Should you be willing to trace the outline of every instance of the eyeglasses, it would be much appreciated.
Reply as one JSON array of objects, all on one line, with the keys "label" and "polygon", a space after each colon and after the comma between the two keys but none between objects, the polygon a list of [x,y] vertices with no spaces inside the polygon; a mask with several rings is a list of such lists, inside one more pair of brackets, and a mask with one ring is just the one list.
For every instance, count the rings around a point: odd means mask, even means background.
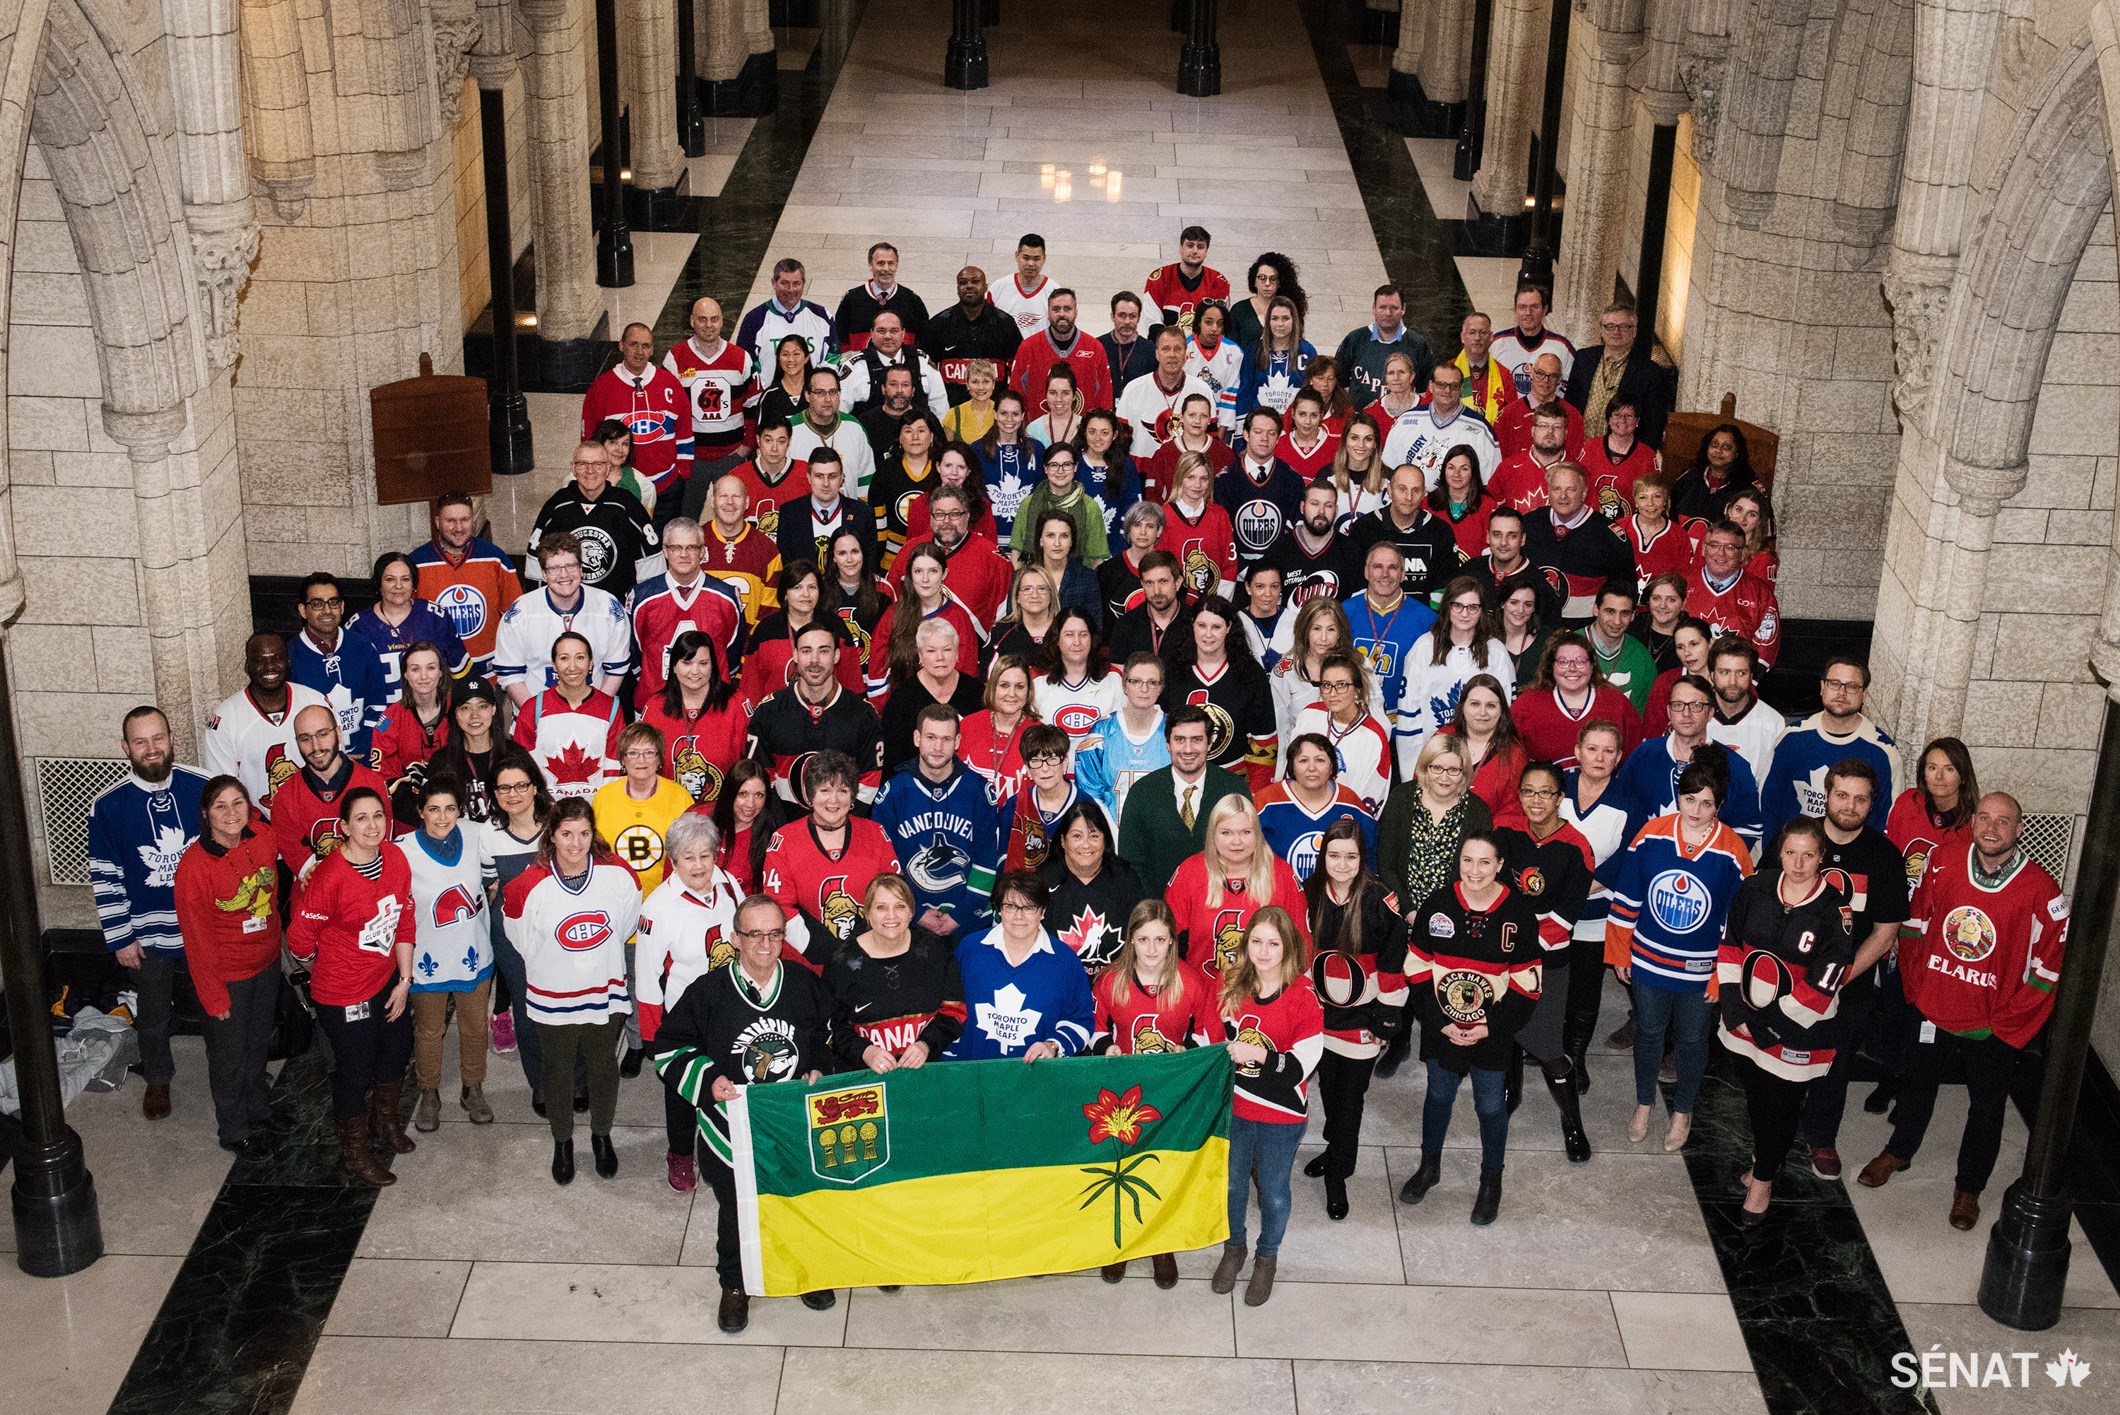
[{"label": "eyeglasses", "polygon": [[1352,692],[1355,686],[1351,681],[1341,680],[1330,680],[1319,683],[1320,692]]},{"label": "eyeglasses", "polygon": [[304,601],[305,606],[312,609],[329,609],[342,607],[345,602],[342,597],[331,597],[329,598],[309,598]]},{"label": "eyeglasses", "polygon": [[1851,680],[1839,680],[1825,679],[1821,681],[1823,690],[1851,693],[1864,691],[1863,686],[1859,681]]},{"label": "eyeglasses", "polygon": [[1042,907],[1027,901],[1012,899],[1002,903],[1000,907],[1003,912],[1021,914],[1034,914],[1042,912]]},{"label": "eyeglasses", "polygon": [[1668,704],[1668,711],[1672,713],[1704,713],[1710,710],[1710,704],[1703,702],[1698,703],[1673,701]]},{"label": "eyeglasses", "polygon": [[1464,770],[1462,766],[1452,765],[1431,764],[1422,774],[1429,775],[1462,775]]},{"label": "eyeglasses", "polygon": [[1548,789],[1520,788],[1519,794],[1522,799],[1557,799],[1561,793],[1556,790]]},{"label": "eyeglasses", "polygon": [[738,930],[737,938],[756,940],[768,940],[778,942],[785,941],[787,930],[783,927],[763,930]]},{"label": "eyeglasses", "polygon": [[498,784],[493,788],[496,794],[501,794],[534,791],[534,783],[522,782],[524,783]]}]

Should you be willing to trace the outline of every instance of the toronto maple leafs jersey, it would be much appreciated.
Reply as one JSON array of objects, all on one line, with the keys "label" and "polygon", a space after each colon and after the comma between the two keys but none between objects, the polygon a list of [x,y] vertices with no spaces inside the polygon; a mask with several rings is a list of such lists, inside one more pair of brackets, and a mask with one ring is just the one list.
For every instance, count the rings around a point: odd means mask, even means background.
[{"label": "toronto maple leafs jersey", "polygon": [[1505,700],[1514,693],[1514,673],[1506,646],[1499,640],[1487,640],[1484,667],[1475,660],[1469,646],[1452,644],[1440,665],[1433,662],[1435,639],[1426,633],[1407,652],[1394,730],[1401,776],[1409,781],[1421,746],[1430,734],[1450,727],[1466,682],[1484,672],[1499,681]]},{"label": "toronto maple leafs jersey", "polygon": [[543,588],[519,598],[502,617],[493,655],[493,670],[503,689],[520,684],[534,694],[557,685],[551,666],[552,645],[562,632],[572,631],[584,635],[592,649],[592,680],[622,678],[630,667],[633,651],[632,631],[624,609],[613,595],[585,584],[574,607],[565,610],[554,604],[550,589]]},{"label": "toronto maple leafs jersey", "polygon": [[375,731],[381,727],[392,695],[381,658],[369,641],[342,631],[334,648],[327,653],[305,631],[288,638],[289,680],[322,695],[338,720],[342,751],[370,765]]},{"label": "toronto maple leafs jersey", "polygon": [[209,778],[195,768],[174,764],[163,782],[151,785],[132,773],[104,790],[92,805],[89,823],[89,874],[105,944],[113,952],[136,943],[140,948],[177,952],[183,947],[175,906],[176,871],[183,853],[198,838],[202,813],[201,793]]},{"label": "toronto maple leafs jersey", "polygon": [[1032,1044],[1054,1041],[1063,1057],[1086,1051],[1094,1026],[1094,1000],[1082,960],[1044,930],[1021,966],[1009,963],[999,926],[968,937],[957,946],[957,957],[967,1010],[966,1028],[945,1054],[951,1060],[1019,1059]]},{"label": "toronto maple leafs jersey", "polygon": [[490,975],[493,964],[492,935],[482,872],[491,867],[485,844],[487,827],[474,823],[459,824],[447,839],[437,842],[424,830],[416,830],[398,840],[411,871],[411,893],[415,922],[412,992],[471,992]]},{"label": "toronto maple leafs jersey", "polygon": [[1869,763],[1879,776],[1868,822],[1873,829],[1885,830],[1900,778],[1899,756],[1893,739],[1864,716],[1855,732],[1843,735],[1827,732],[1822,712],[1789,729],[1774,748],[1771,763],[1761,790],[1763,834],[1770,837],[1795,815],[1824,816],[1827,771],[1849,757]]},{"label": "toronto maple leafs jersey", "polygon": [[918,911],[934,908],[952,915],[961,926],[985,923],[990,913],[989,899],[1000,861],[1002,837],[1000,822],[981,777],[959,762],[953,763],[951,774],[939,784],[926,778],[917,761],[905,765],[887,782],[875,801],[871,819],[887,833],[901,869],[914,891]]}]

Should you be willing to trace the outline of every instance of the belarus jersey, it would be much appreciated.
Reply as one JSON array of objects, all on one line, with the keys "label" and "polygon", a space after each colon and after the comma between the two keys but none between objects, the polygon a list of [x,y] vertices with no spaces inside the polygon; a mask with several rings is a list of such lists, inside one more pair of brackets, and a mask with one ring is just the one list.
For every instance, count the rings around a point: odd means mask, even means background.
[{"label": "belarus jersey", "polygon": [[1606,934],[1605,961],[1616,967],[1631,967],[1634,985],[1683,992],[1703,992],[1713,980],[1725,917],[1742,881],[1752,873],[1750,848],[1729,826],[1719,824],[1703,845],[1688,848],[1682,837],[1679,815],[1660,815],[1641,829],[1629,847],[1614,885]]},{"label": "belarus jersey", "polygon": [[287,701],[284,712],[269,714],[259,706],[248,686],[223,701],[210,721],[202,740],[203,768],[211,775],[232,774],[242,782],[260,813],[270,820],[272,796],[281,784],[300,768],[302,759],[294,740],[294,718],[305,706],[329,706],[318,692],[291,682],[286,685]]},{"label": "belarus jersey", "polygon": [[724,339],[719,350],[710,356],[690,336],[665,353],[661,366],[683,386],[689,408],[694,461],[722,456],[742,441],[744,426],[744,403],[753,375],[753,361],[738,343]]},{"label": "belarus jersey", "polygon": [[462,679],[471,671],[471,658],[450,620],[425,602],[416,598],[403,622],[393,626],[373,608],[355,614],[344,626],[345,633],[368,644],[383,666],[388,700],[395,703],[402,694],[402,656],[414,643],[427,642],[439,649],[443,671],[449,678]]},{"label": "belarus jersey", "polygon": [[370,762],[375,731],[381,727],[391,696],[382,662],[371,644],[342,630],[333,649],[328,652],[315,643],[306,630],[287,639],[290,681],[318,692],[330,706],[338,723],[342,750],[364,763]]},{"label": "belarus jersey", "polygon": [[1095,1023],[1090,1051],[1099,1054],[1130,1055],[1159,1055],[1211,1044],[1223,1038],[1217,988],[1193,966],[1179,959],[1175,965],[1173,981],[1154,991],[1142,985],[1137,976],[1124,977],[1126,997],[1117,997],[1121,973],[1108,969],[1093,982]]},{"label": "belarus jersey", "polygon": [[[762,887],[787,910],[791,924],[783,955],[818,973],[839,946],[855,937],[865,925],[860,906],[871,881],[879,875],[903,873],[884,829],[873,821],[849,815],[846,824],[846,842],[836,853],[820,843],[813,820],[803,819],[778,829],[769,843],[763,866]],[[804,927],[800,931],[791,925],[799,919]]]},{"label": "belarus jersey", "polygon": [[1365,711],[1354,723],[1343,726],[1333,719],[1330,709],[1321,702],[1306,706],[1294,716],[1290,739],[1307,734],[1323,735],[1333,746],[1338,764],[1339,789],[1352,791],[1366,812],[1373,815],[1380,811],[1394,778],[1390,731],[1374,716]]},{"label": "belarus jersey", "polygon": [[1928,867],[1910,902],[1909,917],[1901,930],[1899,967],[1906,998],[1925,1020],[1948,1032],[1975,1037],[1991,1034],[2013,1047],[2025,1047],[2049,1015],[2067,940],[2069,903],[2045,869],[2021,852],[2007,874],[1991,887],[1973,875],[1973,846],[1954,846],[1931,855]]},{"label": "belarus jersey", "polygon": [[490,975],[493,965],[492,931],[481,870],[489,867],[484,846],[486,826],[465,821],[444,841],[435,841],[424,829],[412,831],[398,841],[409,867],[415,928],[412,979],[412,991],[471,991]]},{"label": "belarus jersey", "polygon": [[682,633],[696,631],[708,635],[720,651],[723,668],[733,663],[737,640],[745,624],[738,594],[726,581],[712,574],[702,574],[700,581],[688,587],[673,584],[666,572],[643,583],[637,590],[633,610],[633,636],[640,646],[641,660],[634,704],[642,708],[661,691],[667,681],[670,648]]},{"label": "belarus jersey", "polygon": [[514,561],[493,542],[474,537],[462,552],[453,552],[433,542],[414,549],[409,556],[415,571],[415,593],[447,619],[473,660],[473,671],[483,676],[489,675],[500,618],[522,593]]},{"label": "belarus jersey", "polygon": [[1451,449],[1461,444],[1472,446],[1482,479],[1493,477],[1501,459],[1500,446],[1490,426],[1475,413],[1464,407],[1447,420],[1439,418],[1431,408],[1422,404],[1401,415],[1388,430],[1383,451],[1384,465],[1391,468],[1412,464],[1422,471],[1425,489],[1432,490],[1439,484],[1443,462]]},{"label": "belarus jersey", "polygon": [[544,775],[553,799],[592,798],[604,783],[620,775],[616,740],[626,721],[618,703],[609,695],[592,688],[579,705],[569,704],[556,687],[540,692],[517,712],[512,735],[514,742],[529,751]]},{"label": "belarus jersey", "polygon": [[1171,263],[1157,267],[1149,273],[1143,288],[1144,301],[1143,320],[1145,325],[1174,324],[1190,337],[1193,330],[1195,313],[1199,304],[1211,300],[1227,302],[1232,289],[1224,274],[1203,265],[1198,275],[1188,280],[1179,264]]},{"label": "belarus jersey", "polygon": [[631,435],[632,462],[639,472],[652,480],[659,495],[668,493],[673,482],[690,478],[693,462],[693,430],[688,391],[670,371],[652,365],[637,375],[621,364],[596,377],[583,398],[582,439],[591,440],[600,422],[613,417],[623,422]]},{"label": "belarus jersey", "polygon": [[[1047,303],[1050,293],[1057,288],[1051,276],[1042,276],[1037,284],[1026,290],[1021,284],[1021,275],[1017,273],[990,289],[988,297],[991,303],[1014,322],[1022,339],[1028,339],[1044,331],[1048,323]],[[1007,365],[1004,361],[1002,368],[1005,374]]]},{"label": "belarus jersey", "polygon": [[1078,746],[1073,764],[1080,789],[1103,808],[1115,832],[1118,828],[1128,794],[1136,780],[1171,763],[1164,733],[1165,715],[1159,707],[1146,734],[1137,740],[1126,727],[1123,710],[1099,718]]},{"label": "belarus jersey", "polygon": [[1706,621],[1719,634],[1734,634],[1748,640],[1758,653],[1762,672],[1771,670],[1779,648],[1779,614],[1774,587],[1742,571],[1720,590],[1709,583],[1704,568],[1696,567],[1687,572],[1688,590],[1686,612]]},{"label": "belarus jersey", "polygon": [[743,482],[747,496],[746,518],[768,537],[778,540],[781,507],[805,500],[808,496],[807,463],[790,457],[783,464],[777,476],[769,475],[754,457],[741,463],[730,473]]},{"label": "belarus jersey", "polygon": [[541,588],[517,600],[503,617],[493,656],[493,670],[502,688],[520,685],[535,693],[553,687],[557,681],[551,666],[551,648],[560,634],[571,630],[584,636],[591,646],[592,678],[621,679],[631,665],[633,644],[630,626],[618,599],[608,593],[584,584],[572,609],[559,609],[549,588]]},{"label": "belarus jersey", "polygon": [[151,785],[132,773],[101,792],[91,808],[88,834],[90,879],[105,944],[112,952],[132,944],[151,950],[181,951],[183,943],[176,912],[175,884],[179,861],[201,832],[202,791],[210,778],[194,768],[173,764],[162,782]]},{"label": "belarus jersey", "polygon": [[939,783],[926,778],[917,760],[896,772],[877,796],[871,817],[884,830],[915,895],[916,914],[931,907],[951,915],[961,926],[987,921],[989,900],[1001,860],[1002,840],[998,816],[979,775],[955,761],[947,778]]},{"label": "belarus jersey", "polygon": [[1376,816],[1348,785],[1335,783],[1332,796],[1320,812],[1313,813],[1300,802],[1284,780],[1259,791],[1256,800],[1260,830],[1275,855],[1289,863],[1299,881],[1306,883],[1321,861],[1323,832],[1342,819],[1353,819],[1360,828],[1369,860],[1375,860]]}]

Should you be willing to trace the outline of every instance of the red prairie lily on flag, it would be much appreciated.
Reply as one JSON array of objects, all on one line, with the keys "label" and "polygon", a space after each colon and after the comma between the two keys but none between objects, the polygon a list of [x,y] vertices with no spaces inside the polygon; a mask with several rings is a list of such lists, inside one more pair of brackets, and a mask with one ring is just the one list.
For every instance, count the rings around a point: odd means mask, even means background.
[{"label": "red prairie lily on flag", "polygon": [[1108,1166],[1084,1166],[1081,1171],[1095,1178],[1082,1192],[1084,1210],[1108,1193],[1113,1201],[1113,1247],[1123,1247],[1124,1209],[1130,1200],[1136,1222],[1143,1220],[1141,1196],[1159,1200],[1161,1196],[1145,1177],[1135,1172],[1150,1160],[1161,1160],[1156,1154],[1126,1157],[1126,1149],[1139,1140],[1143,1126],[1163,1118],[1158,1110],[1142,1101],[1141,1086],[1135,1085],[1121,1095],[1101,1087],[1097,1101],[1081,1107],[1090,1122],[1089,1137],[1092,1144],[1114,1141],[1120,1146],[1118,1157]]}]

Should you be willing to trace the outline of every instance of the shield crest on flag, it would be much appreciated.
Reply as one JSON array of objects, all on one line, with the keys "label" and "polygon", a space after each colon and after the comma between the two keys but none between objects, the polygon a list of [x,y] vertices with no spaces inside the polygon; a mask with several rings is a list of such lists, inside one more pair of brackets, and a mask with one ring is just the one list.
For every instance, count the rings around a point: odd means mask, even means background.
[{"label": "shield crest on flag", "polygon": [[807,1096],[810,1162],[813,1173],[822,1180],[849,1185],[855,1184],[883,1168],[889,1159],[889,1137],[885,1087],[879,1082]]}]

